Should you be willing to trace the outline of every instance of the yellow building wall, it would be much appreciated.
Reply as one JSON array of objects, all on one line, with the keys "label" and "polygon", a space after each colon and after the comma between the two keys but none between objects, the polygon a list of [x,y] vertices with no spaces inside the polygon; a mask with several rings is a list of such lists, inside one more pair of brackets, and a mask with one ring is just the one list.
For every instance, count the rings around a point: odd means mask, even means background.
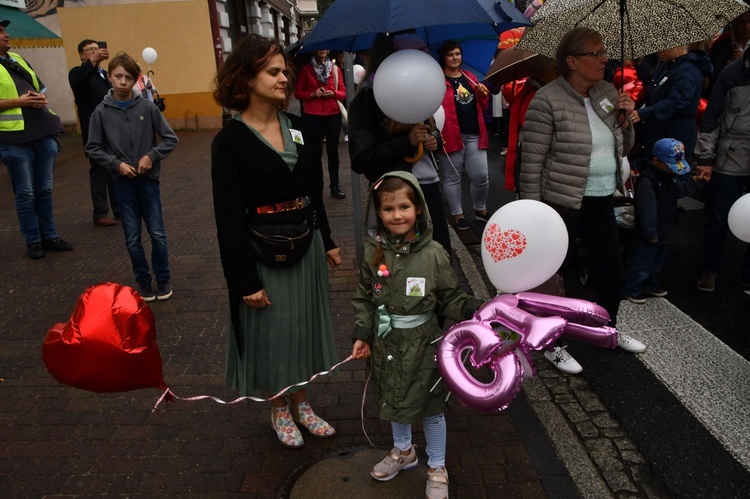
[{"label": "yellow building wall", "polygon": [[[211,83],[216,71],[216,67],[207,1],[203,0],[111,5],[62,8],[57,10],[64,46],[65,58],[69,68],[81,63],[76,47],[80,41],[87,38],[107,42],[111,57],[121,51],[127,52],[139,62],[143,71],[153,70],[152,79],[161,97],[166,98],[166,109],[164,115],[174,128],[220,128],[222,110],[211,98]],[[145,47],[154,47],[158,56],[156,62],[150,66],[143,61],[141,54]]]}]

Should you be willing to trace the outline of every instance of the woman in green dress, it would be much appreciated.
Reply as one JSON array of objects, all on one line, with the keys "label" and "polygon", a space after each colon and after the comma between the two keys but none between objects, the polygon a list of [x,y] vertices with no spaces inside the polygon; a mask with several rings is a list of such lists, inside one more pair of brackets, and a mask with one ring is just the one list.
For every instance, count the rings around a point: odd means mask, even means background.
[{"label": "woman in green dress", "polygon": [[[216,76],[214,98],[220,106],[239,112],[216,136],[212,145],[212,174],[214,205],[221,259],[230,299],[230,333],[227,338],[225,382],[243,395],[262,393],[270,396],[291,385],[306,381],[315,374],[328,369],[337,362],[332,329],[327,267],[336,268],[341,262],[340,251],[332,239],[323,201],[323,171],[313,158],[309,132],[301,118],[283,112],[291,92],[291,65],[279,43],[251,34],[233,50]],[[311,245],[299,262],[281,267],[261,264],[248,227],[252,223],[272,224],[310,224],[313,228]],[[305,389],[289,394],[290,404],[283,395],[273,398],[271,420],[281,444],[297,449],[305,443],[297,425],[307,429],[311,435],[324,438],[334,436],[335,430],[313,412],[306,398]]]}]

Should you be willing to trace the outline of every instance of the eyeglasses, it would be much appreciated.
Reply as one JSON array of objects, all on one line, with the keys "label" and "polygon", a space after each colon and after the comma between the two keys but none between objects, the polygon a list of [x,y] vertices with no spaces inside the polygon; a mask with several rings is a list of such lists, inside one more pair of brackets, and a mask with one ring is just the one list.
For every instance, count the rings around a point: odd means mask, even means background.
[{"label": "eyeglasses", "polygon": [[88,52],[92,52],[98,50],[98,47],[92,47],[82,50],[82,53]]},{"label": "eyeglasses", "polygon": [[572,55],[576,57],[583,56],[592,56],[597,57],[601,60],[607,58],[607,49],[601,49],[603,50],[590,52],[573,54]]}]

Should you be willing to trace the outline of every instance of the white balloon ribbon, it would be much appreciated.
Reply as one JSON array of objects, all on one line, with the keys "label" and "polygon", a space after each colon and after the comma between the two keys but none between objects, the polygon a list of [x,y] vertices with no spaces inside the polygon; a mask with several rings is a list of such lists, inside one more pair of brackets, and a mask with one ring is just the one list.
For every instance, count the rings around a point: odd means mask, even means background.
[{"label": "white balloon ribbon", "polygon": [[305,386],[311,382],[319,376],[325,375],[344,364],[354,359],[351,355],[344,360],[336,364],[326,371],[322,371],[314,375],[307,381],[288,386],[269,398],[263,398],[251,396],[244,396],[228,401],[223,400],[217,397],[206,395],[201,395],[190,397],[180,397],[175,394],[168,387],[157,401],[151,413],[155,412],[160,403],[166,399],[168,402],[176,399],[184,401],[194,401],[206,399],[210,399],[220,404],[229,405],[237,403],[245,400],[249,400],[257,402],[266,402],[276,398],[284,394],[292,388]]}]

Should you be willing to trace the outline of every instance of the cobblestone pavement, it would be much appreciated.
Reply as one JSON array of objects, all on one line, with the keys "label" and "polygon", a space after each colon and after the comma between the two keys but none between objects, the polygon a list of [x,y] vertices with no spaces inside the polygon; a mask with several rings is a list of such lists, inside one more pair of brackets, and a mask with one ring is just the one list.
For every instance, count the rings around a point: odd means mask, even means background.
[{"label": "cobblestone pavement", "polygon": [[[282,449],[269,426],[269,404],[248,402],[225,406],[208,401],[175,401],[150,412],[161,392],[152,388],[117,394],[95,394],[58,384],[47,372],[41,358],[41,345],[50,326],[68,319],[78,296],[89,286],[108,281],[134,285],[120,227],[100,228],[92,224],[87,167],[79,137],[65,136],[55,172],[55,217],[60,236],[76,245],[70,253],[50,253],[41,260],[28,260],[18,228],[7,171],[0,171],[0,277],[0,496],[13,497],[124,495],[283,497],[289,493],[291,483],[307,467],[339,449],[363,448],[369,444],[362,431],[361,404],[364,373],[363,362],[348,362],[337,375],[312,383],[309,391],[314,408],[338,429],[337,438],[311,441],[299,452]],[[541,360],[537,379],[525,383],[524,391],[504,414],[482,414],[454,403],[449,415],[448,462],[453,497],[664,497],[650,475],[648,465],[581,379],[560,374]],[[237,394],[223,385],[227,298],[218,255],[210,191],[210,144],[215,131],[180,131],[180,145],[163,164],[162,197],[175,294],[169,301],[152,303],[166,382],[179,397],[208,394],[228,400]],[[351,300],[357,281],[351,194],[346,200],[326,199],[334,237],[343,252],[344,264],[330,274],[334,323],[340,360],[350,355]],[[390,448],[390,425],[380,422],[371,396],[365,404],[364,428],[376,445]],[[458,248],[457,269],[468,288],[486,293],[472,276],[476,274],[474,249]],[[344,192],[351,192],[346,143],[341,146],[341,169]],[[423,435],[416,433],[416,443],[424,448]]]}]

